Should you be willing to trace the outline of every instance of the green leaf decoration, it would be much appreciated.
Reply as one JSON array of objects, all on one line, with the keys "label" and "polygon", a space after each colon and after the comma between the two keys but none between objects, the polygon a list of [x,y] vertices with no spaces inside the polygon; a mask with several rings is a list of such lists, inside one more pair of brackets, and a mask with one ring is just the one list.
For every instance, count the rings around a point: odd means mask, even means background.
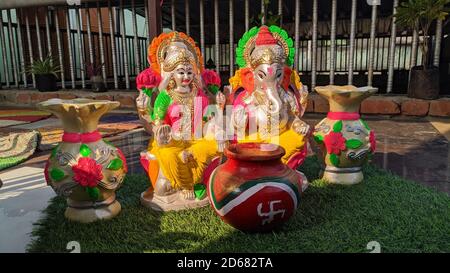
[{"label": "green leaf decoration", "polygon": [[93,200],[97,200],[99,198],[100,192],[99,188],[97,187],[86,187],[86,192],[88,193],[89,197],[93,199]]},{"label": "green leaf decoration", "polygon": [[314,135],[314,140],[317,141],[315,142],[319,144],[323,143],[324,139],[325,138],[321,135]]},{"label": "green leaf decoration", "polygon": [[86,144],[82,144],[80,147],[80,153],[83,157],[87,157],[91,154],[91,150]]},{"label": "green leaf decoration", "polygon": [[118,170],[122,168],[123,166],[123,162],[120,158],[116,158],[114,159],[108,164],[107,169],[114,170]]},{"label": "green leaf decoration", "polygon": [[355,139],[350,139],[346,141],[346,147],[350,149],[357,149],[363,145],[363,142],[359,141],[361,140]]},{"label": "green leaf decoration", "polygon": [[219,87],[216,85],[208,85],[208,89],[212,94],[216,95],[219,91]]},{"label": "green leaf decoration", "polygon": [[172,98],[168,95],[167,91],[164,90],[160,92],[160,93],[157,97],[154,104],[154,110],[152,114],[152,120],[164,120],[165,117],[169,107],[172,103]]},{"label": "green leaf decoration", "polygon": [[[288,38],[286,41],[289,47],[293,47],[294,46],[294,42],[293,42],[292,38]],[[295,54],[295,49],[294,52]]]},{"label": "green leaf decoration", "polygon": [[51,156],[51,158],[55,157],[58,149],[59,148],[59,144],[53,148],[51,154],[50,158]]},{"label": "green leaf decoration", "polygon": [[103,139],[104,143],[106,143],[106,144],[115,148],[115,147],[109,140]]},{"label": "green leaf decoration", "polygon": [[146,95],[149,97],[152,97],[152,95],[154,88],[143,88],[141,91]]},{"label": "green leaf decoration", "polygon": [[58,182],[65,178],[66,174],[62,170],[57,168],[52,168],[54,169],[51,169],[49,174],[50,174],[51,179],[57,182]]},{"label": "green leaf decoration", "polygon": [[343,127],[343,123],[340,119],[340,121],[336,122],[333,127],[333,132],[341,132]]},{"label": "green leaf decoration", "polygon": [[370,131],[371,130],[369,126],[368,125],[364,120],[360,119],[360,121],[366,129]]},{"label": "green leaf decoration", "polygon": [[335,167],[339,167],[339,163],[340,163],[339,157],[335,154],[330,154],[330,161]]},{"label": "green leaf decoration", "polygon": [[195,184],[194,187],[194,192],[197,199],[200,200],[204,199],[206,196],[206,188],[204,184]]}]

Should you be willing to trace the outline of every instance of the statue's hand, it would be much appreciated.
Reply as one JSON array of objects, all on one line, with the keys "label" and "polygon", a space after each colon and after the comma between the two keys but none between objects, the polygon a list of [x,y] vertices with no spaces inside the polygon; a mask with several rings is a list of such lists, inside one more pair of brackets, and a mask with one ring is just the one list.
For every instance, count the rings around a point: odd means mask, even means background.
[{"label": "statue's hand", "polygon": [[172,138],[172,130],[170,126],[168,125],[160,125],[156,130],[155,138],[158,145],[158,146],[162,146],[167,145],[171,142]]},{"label": "statue's hand", "polygon": [[222,92],[218,92],[216,96],[216,104],[217,104],[219,108],[223,110],[225,108],[226,100],[225,96]]},{"label": "statue's hand", "polygon": [[162,75],[162,80],[159,86],[159,90],[165,90],[167,87],[170,81],[171,80],[174,73],[173,71],[169,72],[167,72],[163,71],[161,77]]},{"label": "statue's hand", "polygon": [[309,135],[311,132],[311,127],[306,123],[298,118],[295,118],[295,119],[292,124],[292,128],[297,134],[305,136]]},{"label": "statue's hand", "polygon": [[147,110],[147,107],[150,99],[145,93],[141,92],[140,92],[139,96],[136,99],[136,105],[139,112],[143,112]]}]

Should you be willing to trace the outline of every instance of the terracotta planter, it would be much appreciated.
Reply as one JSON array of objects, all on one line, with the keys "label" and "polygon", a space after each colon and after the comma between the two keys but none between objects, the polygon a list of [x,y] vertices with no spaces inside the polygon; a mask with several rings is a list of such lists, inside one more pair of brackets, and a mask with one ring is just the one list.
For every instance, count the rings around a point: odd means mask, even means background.
[{"label": "terracotta planter", "polygon": [[35,75],[36,81],[36,88],[41,92],[45,92],[56,91],[58,90],[57,85],[57,79],[55,75],[51,74],[37,74]]},{"label": "terracotta planter", "polygon": [[102,77],[103,76],[92,76],[90,79],[92,86],[93,93],[94,92],[106,92],[107,90],[106,86]]},{"label": "terracotta planter", "polygon": [[230,145],[225,151],[227,161],[214,170],[208,184],[208,196],[215,211],[225,222],[242,231],[259,232],[269,231],[287,221],[294,213],[300,201],[303,180],[302,175],[283,164],[281,160],[285,152],[282,147],[271,144],[246,143]]},{"label": "terracotta planter", "polygon": [[350,185],[360,183],[363,179],[362,166],[367,160],[370,154],[374,152],[376,144],[375,139],[375,134],[360,117],[359,110],[361,102],[368,97],[377,92],[376,88],[367,87],[361,88],[357,88],[353,86],[326,86],[324,87],[316,87],[316,91],[322,96],[328,100],[330,105],[330,111],[325,119],[315,126],[314,137],[322,152],[319,156],[326,165],[323,178],[332,183]]},{"label": "terracotta planter", "polygon": [[126,161],[122,153],[119,149],[104,141],[97,129],[98,122],[101,116],[120,105],[120,103],[108,101],[81,99],[67,100],[53,99],[38,104],[38,108],[52,113],[62,120],[64,131],[61,143],[53,150],[45,168],[45,175],[47,182],[55,191],[58,195],[66,197],[68,206],[64,215],[71,220],[87,223],[102,219],[109,219],[117,215],[122,208],[116,198],[115,192],[121,185],[127,171]]},{"label": "terracotta planter", "polygon": [[414,98],[430,100],[436,99],[439,97],[440,87],[440,72],[438,67],[432,67],[425,70],[423,66],[411,67],[408,88],[408,96]]}]

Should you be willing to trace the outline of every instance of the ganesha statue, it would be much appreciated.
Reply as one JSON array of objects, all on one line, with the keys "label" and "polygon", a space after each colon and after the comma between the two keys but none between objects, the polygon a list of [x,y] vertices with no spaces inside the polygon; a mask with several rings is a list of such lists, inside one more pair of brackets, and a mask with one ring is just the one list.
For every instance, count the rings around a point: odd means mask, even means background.
[{"label": "ganesha statue", "polygon": [[291,68],[294,61],[295,50],[292,39],[288,35],[286,31],[277,26],[254,27],[244,34],[239,43],[236,52],[236,60],[240,68],[230,80],[232,89],[231,98],[233,109],[231,117],[231,124],[235,131],[235,140],[239,143],[246,143],[251,142],[276,144],[283,147],[285,151],[282,162],[295,170],[302,164],[307,154],[307,139],[311,132],[311,128],[301,118],[306,108],[308,92],[301,82],[298,73]]},{"label": "ganesha statue", "polygon": [[223,111],[225,103],[225,97],[220,91],[220,77],[213,71],[204,69],[202,56],[193,39],[180,32],[171,32],[162,34],[153,40],[148,49],[148,60],[151,66],[142,72],[137,78],[137,87],[140,93],[136,101],[139,116],[147,132],[152,136],[147,151],[141,153],[141,162],[149,177],[151,184],[147,191],[143,192],[141,196],[141,203],[146,206],[159,211],[178,210],[203,206],[208,204],[204,182],[217,164],[225,142],[217,134],[223,134],[223,130],[217,120]]}]

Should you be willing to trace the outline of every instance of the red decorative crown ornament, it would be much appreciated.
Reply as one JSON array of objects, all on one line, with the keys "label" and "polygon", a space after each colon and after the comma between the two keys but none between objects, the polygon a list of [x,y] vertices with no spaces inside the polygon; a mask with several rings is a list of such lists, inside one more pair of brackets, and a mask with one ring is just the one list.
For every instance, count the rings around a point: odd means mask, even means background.
[{"label": "red decorative crown ornament", "polygon": [[263,26],[261,27],[255,42],[257,46],[266,45],[274,45],[278,43],[276,39],[274,38],[269,29],[267,26]]}]

